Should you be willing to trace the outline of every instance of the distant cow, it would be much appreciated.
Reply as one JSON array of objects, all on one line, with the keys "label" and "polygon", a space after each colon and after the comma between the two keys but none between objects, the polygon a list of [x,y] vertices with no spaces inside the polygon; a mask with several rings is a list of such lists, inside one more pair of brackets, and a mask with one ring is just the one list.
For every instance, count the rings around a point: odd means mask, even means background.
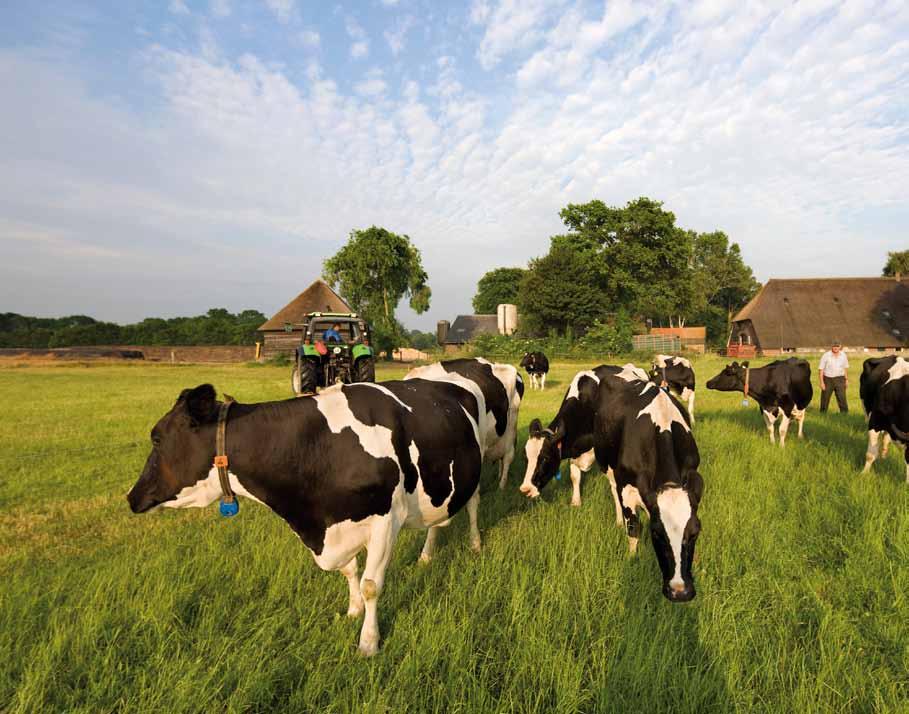
[{"label": "distant cow", "polygon": [[530,378],[531,388],[545,389],[545,384],[546,376],[549,370],[549,361],[543,352],[537,351],[525,353],[519,365],[528,373]]},{"label": "distant cow", "polygon": [[907,445],[905,456],[906,465],[906,479],[909,484],[909,409],[909,363],[901,357],[889,356],[881,358],[872,358],[865,361],[860,381],[860,394],[865,412],[868,419],[868,445],[865,464],[863,471],[868,472],[879,453],[880,443],[883,439],[882,455],[886,457],[891,437]]},{"label": "distant cow", "polygon": [[[630,363],[621,367],[608,365],[601,365],[593,369],[579,372],[573,378],[557,414],[545,430],[537,418],[531,422],[525,449],[527,466],[521,492],[531,497],[537,497],[543,484],[547,483],[559,470],[561,461],[566,458],[570,459],[570,476],[573,489],[571,506],[581,506],[581,475],[590,470],[596,461],[593,449],[594,423],[600,382],[604,380],[618,380],[622,382],[637,380],[647,381],[647,373]],[[607,469],[607,477],[610,483],[615,503],[617,524],[622,526],[623,518],[612,472]]]},{"label": "distant cow", "polygon": [[[476,523],[483,441],[479,427],[481,394],[452,383],[413,379],[409,381],[339,385],[312,397],[254,404],[233,404],[226,413],[224,454],[229,470],[226,479],[235,493],[263,503],[288,522],[324,570],[341,570],[349,585],[349,616],[365,615],[358,647],[363,654],[374,655],[379,643],[377,604],[398,531],[403,527],[426,528],[445,521],[466,505],[470,521],[471,540],[480,541]],[[219,414],[225,414],[212,386],[207,384],[183,391],[172,409],[151,430],[152,449],[141,475],[127,496],[132,511],[139,514],[157,507],[204,507],[217,500],[222,491],[217,469],[212,468]],[[357,554],[365,548],[367,553],[362,579],[357,580]]]},{"label": "distant cow", "polygon": [[687,402],[688,413],[692,424],[694,423],[695,381],[695,373],[689,360],[683,357],[664,355],[656,355],[652,367],[651,378],[658,384],[665,382],[668,387],[683,400]]},{"label": "distant cow", "polygon": [[[514,366],[489,362],[481,358],[465,358],[434,363],[413,369],[405,376],[405,380],[419,379],[452,382],[480,392],[485,406],[481,407],[480,428],[484,440],[483,463],[499,463],[499,489],[505,488],[510,467],[514,457],[517,432],[518,411],[524,391],[523,381]],[[433,557],[438,528],[448,526],[446,522],[430,528],[420,558],[422,562],[429,562]]]},{"label": "distant cow", "polygon": [[779,432],[780,446],[784,446],[791,418],[798,422],[798,437],[803,439],[803,425],[806,408],[813,396],[810,366],[806,360],[795,358],[779,360],[758,368],[750,368],[748,361],[730,363],[719,374],[707,382],[707,388],[722,391],[740,391],[757,402],[763,415],[771,443],[775,443],[774,427],[776,419],[780,418]]}]

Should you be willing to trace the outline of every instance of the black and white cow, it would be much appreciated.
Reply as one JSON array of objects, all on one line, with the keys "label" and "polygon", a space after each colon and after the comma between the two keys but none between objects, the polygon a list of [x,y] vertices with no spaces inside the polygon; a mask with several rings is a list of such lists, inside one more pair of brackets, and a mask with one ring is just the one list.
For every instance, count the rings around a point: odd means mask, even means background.
[{"label": "black and white cow", "polygon": [[[636,552],[641,530],[638,509],[643,508],[649,513],[651,536],[663,579],[662,593],[671,601],[682,602],[696,597],[691,567],[695,544],[701,528],[697,513],[703,490],[703,481],[698,471],[699,453],[691,431],[687,413],[675,399],[650,381],[613,379],[602,379],[597,390],[593,430],[595,457],[601,469],[614,473],[615,496],[627,530],[630,552]],[[537,471],[533,484],[537,491],[546,485],[554,473],[551,468]]]},{"label": "black and white cow", "polygon": [[776,419],[780,417],[779,442],[783,448],[791,419],[798,421],[798,437],[803,439],[803,426],[806,408],[813,396],[810,366],[806,360],[794,358],[784,360],[778,360],[760,368],[750,368],[748,361],[731,363],[721,372],[706,383],[707,388],[720,391],[739,391],[755,400],[762,412],[771,443],[776,443],[774,431]]},{"label": "black and white cow", "polygon": [[[415,368],[405,376],[405,380],[420,379],[451,382],[462,385],[475,392],[479,391],[485,405],[481,410],[479,427],[484,439],[483,463],[499,463],[499,488],[504,489],[515,452],[518,413],[524,390],[524,383],[513,365],[492,363],[482,358],[465,358],[440,362]],[[449,525],[448,520],[429,529],[420,558],[420,562],[427,563],[433,558],[439,528]],[[480,545],[478,540],[471,543],[472,548],[479,551]]]},{"label": "black and white cow", "polygon": [[[427,528],[446,520],[466,505],[470,520],[471,539],[480,542],[476,524],[483,442],[479,426],[482,396],[454,383],[414,380],[379,384],[363,383],[331,387],[317,396],[254,404],[234,404],[227,415],[226,440],[230,485],[237,494],[264,503],[287,522],[313,554],[317,564],[325,570],[340,570],[349,584],[349,617],[365,614],[358,645],[362,654],[373,655],[379,647],[377,604],[397,535],[401,527]],[[157,422],[151,433],[152,449],[140,477],[127,496],[132,512],[142,513],[157,507],[204,507],[217,500],[221,492],[217,469],[212,468],[219,406],[213,386],[205,384],[182,392],[171,410]],[[367,550],[362,578],[358,579],[357,553]]]},{"label": "black and white cow", "polygon": [[[868,445],[863,472],[869,472],[879,453],[886,457],[891,439],[895,439],[908,446],[905,454],[906,468],[906,480],[909,484],[909,418],[909,363],[903,357],[890,356],[881,358],[872,358],[865,361],[860,381],[860,394],[865,412],[868,419]],[[883,449],[879,447],[883,439]]]},{"label": "black and white cow", "polygon": [[[562,459],[570,459],[570,476],[573,488],[571,506],[581,506],[581,484],[582,474],[590,470],[595,462],[593,447],[593,432],[599,386],[602,380],[618,380],[622,382],[637,380],[647,381],[648,377],[645,371],[629,363],[623,366],[601,365],[592,369],[579,372],[573,378],[557,414],[545,430],[537,418],[531,422],[525,449],[527,465],[520,491],[531,497],[538,497],[541,483],[546,483],[559,471]],[[613,475],[607,468],[607,476],[615,499],[617,524],[622,526],[623,520]]]},{"label": "black and white cow", "polygon": [[524,369],[528,373],[530,380],[531,388],[538,388],[541,390],[545,388],[546,376],[549,370],[549,361],[543,352],[538,351],[525,353],[520,363],[520,367]]},{"label": "black and white cow", "polygon": [[686,358],[678,356],[662,355],[655,355],[650,378],[658,384],[665,382],[669,389],[686,402],[691,423],[694,424],[695,380],[695,374],[690,361]]}]

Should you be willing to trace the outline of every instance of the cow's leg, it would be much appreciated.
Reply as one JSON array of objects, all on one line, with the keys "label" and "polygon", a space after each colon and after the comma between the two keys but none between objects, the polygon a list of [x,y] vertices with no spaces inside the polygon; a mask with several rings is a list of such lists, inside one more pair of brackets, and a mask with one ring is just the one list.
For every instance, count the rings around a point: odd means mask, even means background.
[{"label": "cow's leg", "polygon": [[691,424],[694,424],[695,420],[694,415],[694,411],[695,391],[687,387],[684,387],[679,395],[683,400],[687,400],[687,408]]},{"label": "cow's leg", "polygon": [[797,421],[798,425],[798,438],[803,440],[803,428],[806,409],[801,409],[793,408],[792,413],[793,418]]},{"label": "cow's leg", "polygon": [[769,433],[769,437],[772,444],[776,443],[774,428],[775,422],[777,417],[774,411],[762,410],[762,412],[766,427]]},{"label": "cow's leg", "polygon": [[572,484],[572,493],[571,506],[578,507],[582,505],[581,497],[581,488],[582,470],[573,458],[570,462],[570,477]]},{"label": "cow's leg", "polygon": [[515,452],[513,444],[510,444],[505,454],[499,462],[500,475],[499,482],[499,489],[503,491],[506,486],[510,468],[513,461]]},{"label": "cow's leg", "polygon": [[615,478],[612,468],[607,468],[607,478],[610,484],[611,489],[614,501],[616,516],[616,524],[619,528],[623,525],[624,521],[623,513],[616,485]]},{"label": "cow's leg", "polygon": [[367,550],[366,562],[360,584],[360,590],[365,606],[365,615],[360,635],[359,650],[363,655],[370,656],[378,652],[379,636],[377,617],[377,605],[384,583],[385,571],[390,560],[395,540],[400,527],[392,513],[377,519],[371,528]]},{"label": "cow's leg", "polygon": [[889,452],[889,449],[892,439],[889,432],[885,431],[883,434],[883,442],[881,452],[881,457],[886,458]]},{"label": "cow's leg", "polygon": [[340,569],[341,574],[344,575],[348,582],[349,592],[349,606],[347,612],[347,616],[353,618],[358,617],[363,614],[364,608],[364,602],[361,593],[358,577],[358,567],[357,558],[355,555],[347,564]]},{"label": "cow's leg", "polygon": [[779,440],[779,444],[782,449],[785,445],[785,441],[790,422],[790,418],[783,409],[780,409]]},{"label": "cow's leg", "polygon": [[427,534],[422,551],[419,557],[420,564],[428,564],[433,558],[435,550],[436,540],[440,529],[450,525],[451,518],[428,528]]},{"label": "cow's leg", "polygon": [[869,473],[873,464],[878,456],[879,444],[881,433],[873,429],[869,429],[868,434],[868,445],[865,458],[865,464],[863,469],[863,473]]},{"label": "cow's leg", "polygon": [[481,538],[478,526],[478,510],[480,499],[480,490],[479,484],[465,506],[468,513],[470,536],[470,548],[475,552],[480,552],[481,548]]},{"label": "cow's leg", "polygon": [[546,373],[543,373],[541,377],[541,383],[540,388],[541,390],[545,389]]},{"label": "cow's leg", "polygon": [[906,483],[909,484],[909,444],[906,444],[905,447],[904,457],[906,464]]},{"label": "cow's leg", "polygon": [[625,521],[629,547],[629,551],[632,555],[636,554],[641,532],[641,523],[637,511],[638,506],[643,506],[638,490],[634,487],[630,485],[625,485],[622,490],[621,494],[622,498],[622,511]]}]

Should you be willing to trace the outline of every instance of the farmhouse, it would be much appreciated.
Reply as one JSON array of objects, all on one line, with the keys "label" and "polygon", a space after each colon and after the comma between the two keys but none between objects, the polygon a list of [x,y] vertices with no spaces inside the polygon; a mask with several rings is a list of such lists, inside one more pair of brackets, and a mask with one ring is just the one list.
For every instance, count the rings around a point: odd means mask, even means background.
[{"label": "farmhouse", "polygon": [[786,352],[814,352],[826,350],[834,340],[840,340],[846,350],[865,351],[900,351],[906,347],[909,336],[909,280],[898,275],[894,278],[852,278],[770,279],[752,300],[734,317],[728,347],[734,351],[743,346],[751,346],[763,355],[774,355]]},{"label": "farmhouse", "polygon": [[301,324],[305,315],[312,312],[334,312],[349,313],[354,311],[324,280],[318,279],[308,287],[261,326],[258,330],[262,337],[263,347],[261,357],[267,358],[280,354],[292,354],[301,343],[302,333]]},{"label": "farmhouse", "polygon": [[457,352],[481,334],[496,334],[509,335],[513,334],[517,327],[518,316],[516,306],[507,304],[499,304],[497,308],[497,314],[486,314],[458,315],[452,324],[445,319],[437,323],[437,343],[448,353]]}]

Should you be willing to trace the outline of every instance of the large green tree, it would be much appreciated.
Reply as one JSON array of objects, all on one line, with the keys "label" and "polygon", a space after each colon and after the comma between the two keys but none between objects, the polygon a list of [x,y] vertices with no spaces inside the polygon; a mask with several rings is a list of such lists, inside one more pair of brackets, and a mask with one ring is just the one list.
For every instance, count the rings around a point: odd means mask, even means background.
[{"label": "large green tree", "polygon": [[905,276],[909,277],[909,250],[888,252],[888,259],[882,271],[882,275],[888,277],[894,276],[898,273]]},{"label": "large green tree", "polygon": [[527,270],[520,268],[501,267],[485,273],[478,282],[477,292],[472,301],[474,311],[478,314],[490,314],[495,312],[499,304],[516,303],[520,284]]},{"label": "large green tree", "polygon": [[347,243],[333,256],[325,261],[322,275],[328,283],[336,287],[345,299],[371,323],[378,346],[391,354],[391,350],[401,338],[401,327],[395,316],[395,311],[401,299],[407,297],[411,308],[418,313],[423,313],[429,308],[431,293],[419,251],[406,235],[398,235],[380,227],[374,226],[367,229],[352,231]]},{"label": "large green tree", "polygon": [[730,243],[728,236],[722,230],[708,233],[692,233],[692,274],[693,302],[689,320],[706,326],[710,343],[725,344],[734,314],[754,296],[760,287],[751,269],[743,260],[738,243]]}]

